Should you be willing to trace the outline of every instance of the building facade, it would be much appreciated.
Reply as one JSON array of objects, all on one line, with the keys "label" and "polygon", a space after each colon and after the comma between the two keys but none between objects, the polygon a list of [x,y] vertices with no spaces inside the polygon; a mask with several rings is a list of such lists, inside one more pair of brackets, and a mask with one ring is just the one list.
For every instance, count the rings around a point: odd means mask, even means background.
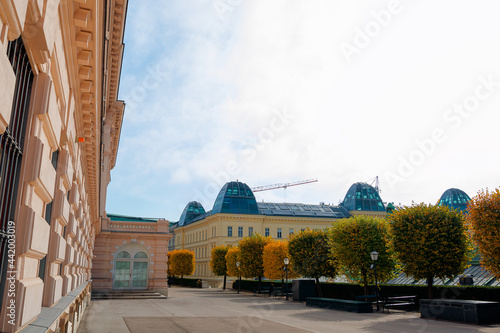
[{"label": "building facade", "polygon": [[170,240],[169,249],[185,249],[192,250],[195,254],[196,266],[193,278],[200,279],[206,282],[209,287],[220,287],[222,283],[222,278],[213,275],[209,265],[212,247],[223,245],[237,245],[238,241],[255,233],[278,240],[285,240],[289,235],[307,229],[324,229],[331,226],[334,221],[342,218],[346,218],[352,215],[361,214],[382,217],[386,215],[385,208],[377,191],[371,186],[365,183],[356,183],[352,185],[341,205],[337,206],[321,204],[281,203],[273,203],[257,202],[253,193],[246,184],[239,182],[228,182],[223,186],[216,199],[212,210],[207,213],[200,203],[196,202],[188,203],[181,215],[179,222],[171,227],[174,237]]},{"label": "building facade", "polygon": [[97,291],[122,290],[136,290],[147,289],[157,291],[167,297],[167,253],[168,242],[172,236],[169,232],[169,221],[108,214],[106,218],[102,219],[101,233],[96,237],[94,248],[94,257],[92,270],[93,290]]},{"label": "building facade", "polygon": [[25,329],[30,331],[75,332],[90,295],[91,287],[90,282],[95,239],[101,231],[101,219],[105,214],[106,193],[110,172],[115,163],[125,103],[117,99],[123,48],[123,36],[127,4],[126,0],[103,1],[91,0],[54,0],[48,1],[6,0],[0,2],[0,143],[0,215],[1,219],[0,242],[0,299],[1,305],[0,332],[12,332]]}]

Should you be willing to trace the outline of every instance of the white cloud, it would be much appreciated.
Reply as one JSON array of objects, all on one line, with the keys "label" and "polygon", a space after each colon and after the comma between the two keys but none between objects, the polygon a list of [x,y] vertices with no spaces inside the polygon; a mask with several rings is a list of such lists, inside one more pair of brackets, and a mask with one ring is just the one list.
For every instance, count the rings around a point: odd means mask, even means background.
[{"label": "white cloud", "polygon": [[[381,176],[382,199],[409,204],[413,201],[435,202],[448,187],[459,187],[472,196],[481,188],[498,186],[500,158],[496,125],[499,121],[500,88],[454,130],[442,119],[446,110],[472,93],[480,76],[492,75],[500,82],[500,24],[496,16],[499,5],[494,1],[480,1],[472,7],[465,1],[401,1],[401,10],[348,64],[340,48],[342,42],[351,43],[358,30],[374,19],[372,12],[387,9],[388,1],[238,1],[221,17],[214,7],[215,1],[176,1],[148,3],[130,2],[127,20],[125,61],[123,66],[120,95],[127,103],[118,159],[109,188],[108,211],[141,216],[163,216],[176,220],[183,205],[199,196],[206,209],[210,209],[226,176],[255,186],[317,177],[321,182],[287,189],[287,201],[339,203],[352,183]],[[415,141],[428,138],[436,127],[444,128],[447,136],[414,172],[392,188],[382,176],[397,169],[401,157],[406,158],[416,149]],[[284,201],[280,191],[258,193],[258,199]],[[276,114],[285,110],[293,115],[281,126],[276,126]],[[134,197],[138,205],[121,205]],[[146,89],[153,82],[156,87]]]}]

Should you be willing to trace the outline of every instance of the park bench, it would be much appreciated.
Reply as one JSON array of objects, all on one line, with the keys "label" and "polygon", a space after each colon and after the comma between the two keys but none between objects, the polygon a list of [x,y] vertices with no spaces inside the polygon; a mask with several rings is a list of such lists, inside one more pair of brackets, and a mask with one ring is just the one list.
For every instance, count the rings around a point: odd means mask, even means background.
[{"label": "park bench", "polygon": [[274,298],[278,297],[287,296],[287,293],[289,297],[292,296],[292,290],[290,289],[285,289],[281,287],[275,287],[273,291],[273,296]]},{"label": "park bench", "polygon": [[254,290],[254,295],[266,295],[266,294],[270,296],[270,287],[255,287]]},{"label": "park bench", "polygon": [[410,296],[398,296],[384,297],[382,301],[382,307],[383,313],[387,308],[387,312],[389,313],[389,309],[392,308],[401,307],[408,310],[416,310],[416,309],[418,305],[418,298],[415,294]]},{"label": "park bench", "polygon": [[500,323],[500,302],[472,300],[446,299],[422,299],[420,302],[420,306],[421,318],[426,318],[451,321],[482,325],[483,324],[493,324]]},{"label": "park bench", "polygon": [[312,306],[331,309],[351,312],[362,313],[369,313],[373,312],[372,306],[371,302],[366,302],[349,300],[337,299],[326,298],[314,297],[310,297],[306,299],[306,306]]}]

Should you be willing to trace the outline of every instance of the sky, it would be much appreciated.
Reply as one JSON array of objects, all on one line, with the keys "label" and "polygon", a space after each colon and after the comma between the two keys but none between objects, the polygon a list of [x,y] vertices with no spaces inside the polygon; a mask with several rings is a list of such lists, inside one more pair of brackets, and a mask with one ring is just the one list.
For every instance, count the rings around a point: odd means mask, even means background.
[{"label": "sky", "polygon": [[435,203],[446,189],[456,187],[473,197],[482,189],[500,186],[500,1],[352,0],[193,0],[149,1],[129,0],[124,40],[125,46],[119,93],[126,105],[116,165],[111,174],[106,209],[108,213],[178,220],[185,205],[191,201],[200,201],[208,212],[212,208],[218,192],[227,181],[238,180],[252,187],[318,178],[315,183],[254,193],[258,202],[340,203],[353,182],[372,182],[378,175],[381,199],[398,204]]}]

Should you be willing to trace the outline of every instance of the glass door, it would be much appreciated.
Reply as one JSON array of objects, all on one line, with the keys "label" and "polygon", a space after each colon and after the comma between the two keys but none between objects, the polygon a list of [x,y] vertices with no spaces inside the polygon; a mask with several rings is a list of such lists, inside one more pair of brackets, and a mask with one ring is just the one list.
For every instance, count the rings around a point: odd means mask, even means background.
[{"label": "glass door", "polygon": [[146,288],[147,286],[147,270],[148,262],[140,261],[135,261],[134,263],[133,261],[132,278],[132,288]]},{"label": "glass door", "polygon": [[129,288],[130,286],[130,275],[131,277],[130,270],[131,262],[129,261],[116,261],[115,271],[114,288]]}]

